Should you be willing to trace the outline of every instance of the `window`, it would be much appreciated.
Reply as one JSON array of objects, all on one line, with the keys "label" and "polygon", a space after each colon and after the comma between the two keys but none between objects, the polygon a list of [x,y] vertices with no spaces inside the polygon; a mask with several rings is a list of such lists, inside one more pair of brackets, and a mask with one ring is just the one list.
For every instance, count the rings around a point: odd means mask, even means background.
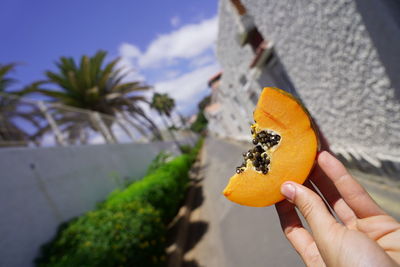
[{"label": "window", "polygon": [[261,34],[258,30],[257,27],[254,27],[250,32],[249,34],[248,41],[247,41],[251,46],[254,52],[257,52],[257,50],[260,46],[264,40],[263,36]]}]

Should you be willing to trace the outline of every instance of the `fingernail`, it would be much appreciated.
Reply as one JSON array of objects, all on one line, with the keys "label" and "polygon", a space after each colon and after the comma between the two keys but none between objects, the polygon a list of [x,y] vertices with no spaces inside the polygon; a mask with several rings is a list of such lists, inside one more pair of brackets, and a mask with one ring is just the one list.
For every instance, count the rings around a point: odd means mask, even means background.
[{"label": "fingernail", "polygon": [[289,201],[293,202],[295,195],[296,191],[295,186],[289,183],[284,183],[281,187],[281,192]]}]

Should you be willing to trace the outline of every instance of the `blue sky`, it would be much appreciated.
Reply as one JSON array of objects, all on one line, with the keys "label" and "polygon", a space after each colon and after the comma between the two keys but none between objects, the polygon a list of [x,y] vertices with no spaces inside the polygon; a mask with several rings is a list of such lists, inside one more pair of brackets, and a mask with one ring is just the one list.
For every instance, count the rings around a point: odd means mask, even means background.
[{"label": "blue sky", "polygon": [[134,69],[129,79],[141,79],[154,87],[156,91],[168,93],[176,99],[178,108],[183,113],[190,114],[196,110],[197,103],[207,92],[206,83],[208,78],[219,69],[214,52],[217,29],[217,1],[207,0],[168,1],[156,0],[137,1],[133,0],[73,0],[67,1],[45,0],[1,0],[0,7],[2,14],[0,18],[1,43],[0,56],[0,63],[18,62],[20,64],[13,76],[21,82],[17,85],[24,85],[44,78],[43,71],[54,69],[54,62],[61,56],[69,56],[78,57],[83,54],[93,55],[99,48],[109,51],[109,59],[120,56],[124,67]]}]

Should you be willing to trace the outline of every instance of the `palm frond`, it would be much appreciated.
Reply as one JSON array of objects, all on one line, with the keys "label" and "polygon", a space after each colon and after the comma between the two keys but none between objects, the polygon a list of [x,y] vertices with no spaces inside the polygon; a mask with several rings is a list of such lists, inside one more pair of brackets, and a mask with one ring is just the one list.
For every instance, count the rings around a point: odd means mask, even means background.
[{"label": "palm frond", "polygon": [[5,92],[8,87],[12,84],[16,82],[16,80],[12,78],[6,77],[9,73],[10,72],[14,70],[16,66],[16,63],[9,63],[9,64],[2,65],[4,64],[0,64],[0,92]]}]

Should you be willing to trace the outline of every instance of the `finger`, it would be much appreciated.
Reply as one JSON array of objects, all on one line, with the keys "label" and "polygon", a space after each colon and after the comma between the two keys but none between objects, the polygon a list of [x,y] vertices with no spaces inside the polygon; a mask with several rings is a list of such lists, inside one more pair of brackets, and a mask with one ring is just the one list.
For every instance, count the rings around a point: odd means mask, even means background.
[{"label": "finger", "polygon": [[337,222],[329,212],[321,198],[315,193],[311,190],[306,187],[296,183],[292,182],[285,182],[281,187],[281,193],[290,201],[295,204],[301,213],[304,217],[311,229],[313,233],[314,238],[318,239],[318,237],[321,237],[328,232],[331,226]]},{"label": "finger", "polygon": [[362,218],[379,215],[384,215],[385,213],[375,202],[369,195],[361,185],[349,174],[343,164],[329,153],[325,151],[319,155],[318,159],[318,163],[321,168],[325,173],[332,181],[340,194],[349,207],[352,209],[357,217]]},{"label": "finger", "polygon": [[327,202],[329,206],[333,209],[337,216],[346,226],[350,228],[355,227],[357,217],[351,208],[347,204],[342,197],[333,183],[325,174],[322,170],[318,164],[310,177],[310,179],[318,189]]},{"label": "finger", "polygon": [[285,235],[289,241],[302,258],[307,266],[317,266],[313,264],[319,258],[322,262],[322,259],[311,235],[303,226],[300,219],[295,210],[295,206],[286,200],[280,202],[275,205],[280,221],[282,229]]}]

